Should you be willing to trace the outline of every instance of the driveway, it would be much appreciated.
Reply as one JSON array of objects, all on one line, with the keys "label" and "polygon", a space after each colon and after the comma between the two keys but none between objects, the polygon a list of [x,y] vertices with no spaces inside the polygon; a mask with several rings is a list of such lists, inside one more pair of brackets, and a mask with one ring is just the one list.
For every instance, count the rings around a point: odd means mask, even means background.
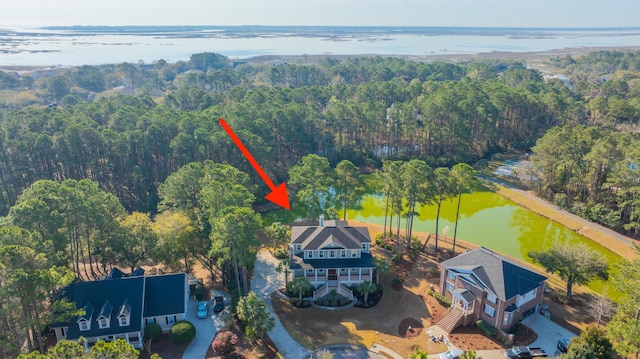
[{"label": "driveway", "polygon": [[536,341],[529,346],[534,347],[541,347],[549,356],[553,356],[556,350],[556,346],[559,339],[570,339],[576,336],[575,334],[557,324],[543,316],[538,314],[533,314],[522,320],[522,323],[535,331],[538,337]]},{"label": "driveway", "polygon": [[198,302],[190,298],[188,305],[187,315],[186,319],[194,325],[196,329],[196,335],[183,354],[182,359],[201,359],[206,357],[206,354],[218,330],[224,326],[222,322],[218,319],[217,314],[214,314],[210,305],[209,308],[209,316],[204,319],[197,319],[197,308]]},{"label": "driveway", "polygon": [[288,359],[303,359],[309,357],[309,351],[293,339],[289,334],[280,321],[275,313],[271,300],[271,295],[277,288],[284,287],[284,274],[277,273],[276,269],[279,262],[267,250],[262,250],[258,252],[251,283],[251,290],[264,300],[268,309],[271,313],[275,320],[275,327],[269,332],[269,336],[275,344],[283,358]]}]

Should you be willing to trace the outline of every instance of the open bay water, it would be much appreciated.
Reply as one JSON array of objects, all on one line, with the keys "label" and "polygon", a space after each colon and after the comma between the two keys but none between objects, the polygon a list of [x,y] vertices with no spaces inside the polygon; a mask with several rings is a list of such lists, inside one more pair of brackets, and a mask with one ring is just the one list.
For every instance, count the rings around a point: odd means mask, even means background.
[{"label": "open bay water", "polygon": [[64,66],[95,65],[126,62],[135,63],[150,63],[162,59],[169,62],[186,61],[193,53],[216,52],[235,59],[275,55],[291,56],[308,55],[401,55],[418,57],[440,55],[474,54],[496,52],[542,52],[568,48],[603,47],[627,47],[640,46],[640,28],[476,28],[454,27],[362,27],[262,26],[85,26],[2,29],[0,24],[0,66]]}]

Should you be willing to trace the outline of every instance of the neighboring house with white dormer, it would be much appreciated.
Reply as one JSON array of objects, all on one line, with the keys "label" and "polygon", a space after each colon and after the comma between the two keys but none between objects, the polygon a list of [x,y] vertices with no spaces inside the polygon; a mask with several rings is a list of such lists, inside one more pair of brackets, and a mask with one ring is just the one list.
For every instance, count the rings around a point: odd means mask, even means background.
[{"label": "neighboring house with white dormer", "polygon": [[123,276],[116,272],[103,280],[74,283],[65,288],[62,294],[64,298],[75,303],[77,308],[84,308],[85,315],[74,317],[67,322],[51,325],[58,341],[63,339],[74,340],[84,336],[87,346],[100,340],[111,341],[120,337],[137,348],[141,348],[144,328],[149,322],[157,322],[166,333],[175,322],[186,318],[189,291],[188,276],[182,273],[153,276]]},{"label": "neighboring house with white dormer", "polygon": [[319,226],[294,226],[291,230],[291,241],[289,245],[292,279],[299,277],[306,277],[316,289],[314,293],[314,298],[320,298],[334,288],[344,296],[352,300],[353,294],[347,287],[351,285],[373,280],[374,266],[370,249],[371,240],[367,227],[350,227],[347,221],[324,221],[321,215]]},{"label": "neighboring house with white dormer", "polygon": [[483,320],[495,327],[504,330],[509,328],[520,320],[525,312],[533,309],[537,311],[542,299],[544,292],[546,277],[526,268],[507,257],[501,255],[486,248],[483,247],[467,252],[445,261],[441,262],[440,293],[453,301],[451,309],[442,321],[445,331],[450,332],[459,324],[467,325],[479,319]]}]

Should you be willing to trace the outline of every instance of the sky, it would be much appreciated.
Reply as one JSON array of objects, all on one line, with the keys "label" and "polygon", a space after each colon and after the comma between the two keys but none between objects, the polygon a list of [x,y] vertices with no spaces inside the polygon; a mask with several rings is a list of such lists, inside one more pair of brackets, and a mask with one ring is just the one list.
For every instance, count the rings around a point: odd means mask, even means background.
[{"label": "sky", "polygon": [[636,0],[267,0],[74,0],[3,0],[0,13],[0,27],[23,26],[72,25],[316,25],[369,26],[461,26],[502,27],[640,27],[640,1]]}]

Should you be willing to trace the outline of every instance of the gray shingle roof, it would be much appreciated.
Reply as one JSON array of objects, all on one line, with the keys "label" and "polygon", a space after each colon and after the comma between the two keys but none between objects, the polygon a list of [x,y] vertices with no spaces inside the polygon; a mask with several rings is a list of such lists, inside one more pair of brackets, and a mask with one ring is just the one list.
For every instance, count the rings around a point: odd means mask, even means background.
[{"label": "gray shingle roof", "polygon": [[302,250],[314,250],[329,247],[340,247],[346,249],[362,249],[362,243],[370,243],[371,241],[368,231],[366,227],[332,226],[292,226],[291,244],[301,244]]},{"label": "gray shingle roof", "polygon": [[443,268],[453,271],[466,280],[492,293],[502,300],[505,301],[517,295],[524,295],[539,286],[548,278],[519,265],[507,258],[486,248],[482,247],[475,250],[458,255],[458,256],[440,263]]}]

